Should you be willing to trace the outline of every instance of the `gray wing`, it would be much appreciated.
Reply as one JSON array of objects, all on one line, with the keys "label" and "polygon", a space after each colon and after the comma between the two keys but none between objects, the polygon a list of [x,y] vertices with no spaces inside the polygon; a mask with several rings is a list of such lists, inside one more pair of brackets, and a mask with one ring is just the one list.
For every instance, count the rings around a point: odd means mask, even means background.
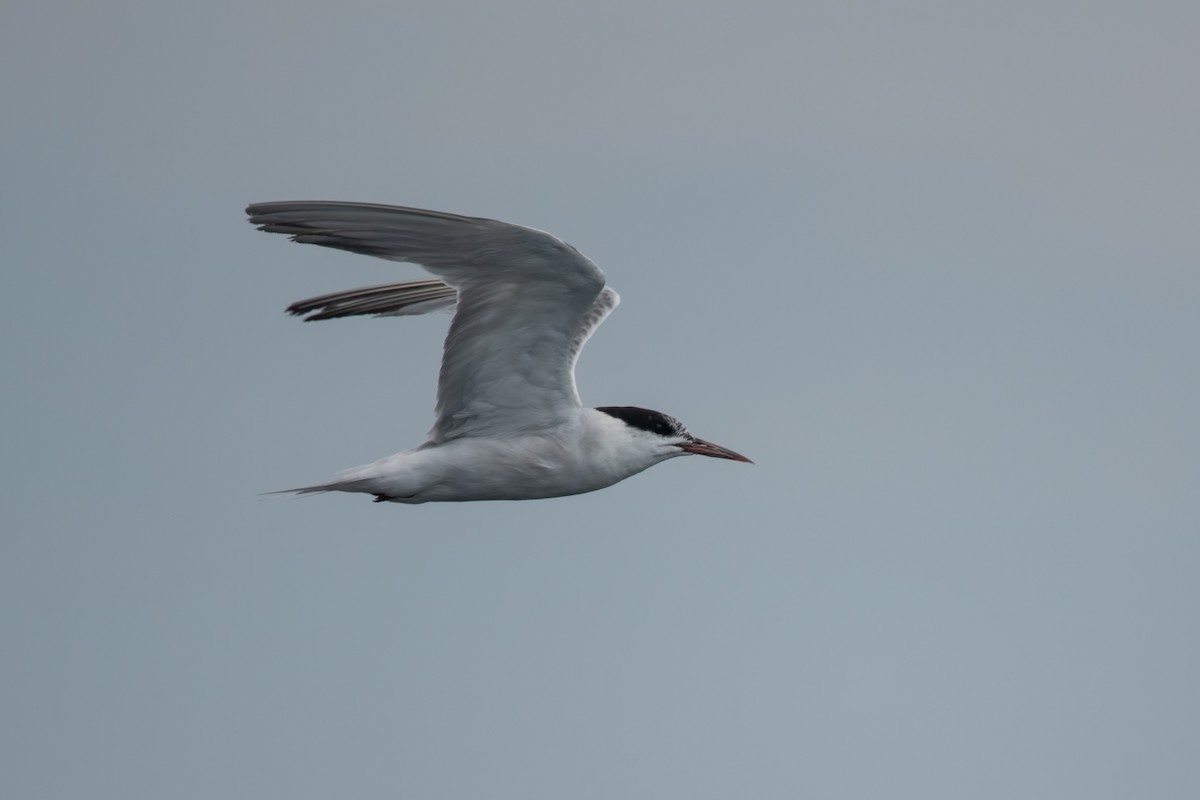
[{"label": "gray wing", "polygon": [[410,208],[353,203],[301,201],[255,204],[246,208],[251,222],[264,231],[289,234],[293,240],[422,265],[440,279],[371,287],[301,301],[288,309],[315,319],[362,314],[391,315],[457,308],[445,341],[431,441],[438,442],[460,437],[536,431],[555,425],[580,406],[572,370],[580,349],[594,330],[616,304],[616,293],[604,291],[603,273],[578,251],[547,233],[502,222]]}]

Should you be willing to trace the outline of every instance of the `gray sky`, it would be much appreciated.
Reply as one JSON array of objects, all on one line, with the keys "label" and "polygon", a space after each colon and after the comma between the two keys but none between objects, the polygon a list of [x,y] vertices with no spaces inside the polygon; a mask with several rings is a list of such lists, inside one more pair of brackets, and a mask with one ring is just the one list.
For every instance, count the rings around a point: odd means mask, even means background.
[{"label": "gray sky", "polygon": [[[0,564],[0,795],[17,798],[1014,798],[1179,798],[1200,796],[1200,424],[1200,239],[1198,11],[1193,3],[722,3],[642,2],[40,3],[18,0],[0,14],[0,209],[6,306],[1,318],[4,520]],[[625,299],[580,364],[584,402],[655,407],[758,462],[752,467],[697,458],[670,462],[604,492],[552,501],[399,507],[347,496],[259,498],[418,443],[428,428],[444,317],[303,324],[282,315],[285,304],[313,294],[419,275],[415,268],[288,243],[242,221],[248,201],[334,199],[398,203],[489,216],[553,231],[595,259]]]}]

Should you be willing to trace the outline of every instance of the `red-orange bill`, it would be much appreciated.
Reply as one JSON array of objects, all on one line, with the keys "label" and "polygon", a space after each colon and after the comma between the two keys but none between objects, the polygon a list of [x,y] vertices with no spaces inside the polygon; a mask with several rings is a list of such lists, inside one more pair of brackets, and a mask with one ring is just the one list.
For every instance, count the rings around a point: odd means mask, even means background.
[{"label": "red-orange bill", "polygon": [[726,448],[701,439],[696,439],[678,446],[683,450],[688,453],[726,459],[748,463],[753,463],[750,459]]}]

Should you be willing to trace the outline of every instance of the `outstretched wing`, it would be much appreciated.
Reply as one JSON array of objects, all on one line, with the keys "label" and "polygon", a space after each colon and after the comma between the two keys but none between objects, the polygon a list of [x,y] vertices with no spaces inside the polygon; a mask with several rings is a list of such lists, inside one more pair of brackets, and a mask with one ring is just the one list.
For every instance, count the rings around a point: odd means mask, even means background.
[{"label": "outstretched wing", "polygon": [[253,204],[246,209],[252,223],[264,231],[289,234],[294,241],[321,245],[393,260],[418,263],[442,280],[383,285],[329,295],[294,304],[289,310],[319,319],[356,314],[403,314],[442,309],[456,303],[456,311],[445,341],[432,442],[467,436],[496,436],[541,430],[559,423],[580,406],[573,373],[574,361],[587,338],[616,304],[616,293],[604,290],[604,275],[588,258],[550,234],[502,222],[410,208],[358,203],[300,201]]}]

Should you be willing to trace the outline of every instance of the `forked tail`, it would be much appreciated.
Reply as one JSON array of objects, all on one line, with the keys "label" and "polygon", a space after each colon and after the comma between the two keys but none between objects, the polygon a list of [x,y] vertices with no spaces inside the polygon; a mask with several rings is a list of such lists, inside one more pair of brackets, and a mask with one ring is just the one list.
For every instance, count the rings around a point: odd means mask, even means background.
[{"label": "forked tail", "polygon": [[279,490],[260,493],[264,495],[307,495],[331,492],[348,492],[375,493],[367,485],[371,483],[371,479],[355,479],[351,480],[336,480],[328,483],[284,490]]}]

